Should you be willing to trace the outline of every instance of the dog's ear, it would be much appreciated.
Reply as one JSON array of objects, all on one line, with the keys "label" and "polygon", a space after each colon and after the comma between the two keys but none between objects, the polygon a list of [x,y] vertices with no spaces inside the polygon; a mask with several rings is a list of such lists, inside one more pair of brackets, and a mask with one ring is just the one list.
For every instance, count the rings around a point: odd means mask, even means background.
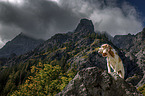
[{"label": "dog's ear", "polygon": [[113,57],[115,56],[114,52],[111,50],[113,49],[109,44],[108,47],[109,49],[108,50],[109,54]]},{"label": "dog's ear", "polygon": [[108,46],[109,50],[113,49],[109,44]]}]

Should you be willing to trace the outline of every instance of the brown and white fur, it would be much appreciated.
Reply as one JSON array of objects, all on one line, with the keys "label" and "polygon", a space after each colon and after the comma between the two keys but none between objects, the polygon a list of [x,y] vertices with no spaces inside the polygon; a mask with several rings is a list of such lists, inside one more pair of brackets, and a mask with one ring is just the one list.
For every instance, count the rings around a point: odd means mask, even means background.
[{"label": "brown and white fur", "polygon": [[122,61],[119,56],[115,50],[116,49],[113,49],[110,45],[106,44],[104,44],[100,47],[102,48],[99,48],[98,52],[102,54],[103,57],[107,57],[107,61],[108,73],[111,73],[111,67],[114,71],[115,72],[122,78],[124,78],[124,73],[125,75],[124,68]]}]

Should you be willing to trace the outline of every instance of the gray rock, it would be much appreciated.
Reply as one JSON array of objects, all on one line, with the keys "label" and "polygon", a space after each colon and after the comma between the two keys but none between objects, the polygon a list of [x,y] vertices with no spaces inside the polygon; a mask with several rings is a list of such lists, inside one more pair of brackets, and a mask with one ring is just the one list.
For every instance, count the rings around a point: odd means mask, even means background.
[{"label": "gray rock", "polygon": [[108,74],[107,71],[105,71],[96,67],[88,67],[90,68],[86,68],[78,72],[74,79],[71,81],[69,83],[65,89],[61,92],[56,95],[57,96],[144,96],[138,92],[135,87],[134,87],[126,82],[115,73]]},{"label": "gray rock", "polygon": [[79,32],[83,30],[83,31],[87,31],[94,32],[94,26],[91,20],[85,19],[81,19],[81,20],[76,29],[75,32]]}]

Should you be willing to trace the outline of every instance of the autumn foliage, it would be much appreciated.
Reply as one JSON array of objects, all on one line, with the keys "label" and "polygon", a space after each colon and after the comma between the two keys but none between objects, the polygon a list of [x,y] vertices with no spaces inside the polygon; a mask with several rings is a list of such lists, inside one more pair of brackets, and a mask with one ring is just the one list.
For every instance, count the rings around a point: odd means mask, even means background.
[{"label": "autumn foliage", "polygon": [[72,70],[67,73],[67,74],[62,72],[61,67],[59,65],[53,66],[49,64],[42,64],[40,61],[39,64],[36,66],[32,66],[31,69],[31,73],[35,75],[33,75],[28,77],[24,84],[20,86],[19,86],[18,90],[14,91],[14,92],[9,94],[9,95],[14,96],[37,96],[35,95],[40,96],[46,96],[44,95],[52,96],[59,92],[63,90],[65,86],[69,83],[70,79],[71,81],[73,76],[74,77],[76,73],[75,70]]}]

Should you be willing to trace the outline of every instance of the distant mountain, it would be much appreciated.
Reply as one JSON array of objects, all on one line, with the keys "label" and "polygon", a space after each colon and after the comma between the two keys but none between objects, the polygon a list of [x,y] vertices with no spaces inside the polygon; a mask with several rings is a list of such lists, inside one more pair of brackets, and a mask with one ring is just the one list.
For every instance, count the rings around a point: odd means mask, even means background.
[{"label": "distant mountain", "polygon": [[113,42],[115,45],[116,46],[122,49],[127,49],[125,50],[131,51],[131,53],[136,51],[137,52],[143,48],[145,47],[145,27],[143,30],[135,35],[127,34],[129,35],[116,35],[113,40]]},{"label": "distant mountain", "polygon": [[[19,56],[16,56],[7,60],[0,69],[1,74],[0,75],[0,95],[5,96],[10,93],[17,89],[20,85],[24,84],[26,80],[31,81],[32,80],[27,80],[30,75],[32,79],[35,78],[35,75],[39,77],[37,73],[45,73],[43,74],[39,74],[42,80],[36,82],[40,85],[34,90],[29,89],[30,87],[34,87],[36,83],[34,82],[29,87],[27,92],[34,93],[40,93],[36,89],[43,88],[39,90],[42,96],[41,92],[47,95],[54,94],[58,93],[64,89],[60,90],[58,86],[65,87],[67,85],[63,83],[63,81],[72,80],[68,77],[74,78],[73,80],[76,80],[75,76],[77,72],[81,77],[79,81],[81,85],[75,87],[71,87],[71,82],[69,84],[64,91],[70,90],[68,94],[74,91],[78,94],[78,90],[71,90],[71,88],[75,88],[81,90],[86,89],[87,94],[94,93],[91,91],[98,92],[94,95],[107,94],[107,92],[114,92],[110,94],[116,94],[115,92],[123,92],[122,95],[130,93],[134,95],[133,90],[137,95],[138,93],[134,87],[127,87],[131,85],[125,83],[128,82],[135,86],[139,85],[139,81],[143,80],[144,69],[140,67],[140,65],[144,66],[145,65],[139,62],[145,62],[138,59],[144,60],[142,58],[144,55],[144,49],[139,48],[143,48],[144,44],[142,40],[144,36],[144,32],[139,33],[135,36],[131,35],[132,34],[127,35],[127,38],[123,36],[113,37],[107,38],[106,33],[102,34],[94,32],[94,26],[91,20],[85,19],[81,19],[80,22],[74,32],[71,32],[63,34],[57,34],[53,36],[49,39],[35,48],[35,49],[24,54]],[[109,43],[112,47],[116,49],[123,62],[125,69],[125,80],[118,79],[120,81],[115,81],[118,77],[112,76],[108,74],[103,70],[107,70],[106,65],[106,59],[97,52],[99,47],[105,43]],[[67,76],[64,78],[61,76],[54,77],[50,82],[48,79],[43,80],[43,77],[47,77],[52,76],[50,74],[55,72],[50,72],[48,76],[47,76],[46,72],[47,68],[44,68],[47,63],[55,68],[60,66],[62,75]],[[22,91],[16,91],[16,93],[23,93],[19,96],[27,95],[20,89]],[[53,92],[49,90],[49,87],[45,84],[49,83],[52,88]],[[89,70],[88,72],[84,72],[81,70]],[[17,41],[13,40],[19,42],[21,39],[15,40]],[[84,87],[83,83],[88,85]],[[119,83],[119,87],[117,89],[116,87]],[[22,89],[28,89],[23,86]],[[70,73],[70,71],[74,71],[74,73]],[[130,39],[136,41],[129,41]],[[123,42],[124,39],[127,42]],[[10,49],[16,49],[15,47]],[[93,68],[97,66],[99,68]],[[36,72],[40,70],[42,72]],[[144,85],[141,82],[140,85]],[[110,85],[112,87],[106,87]],[[108,85],[103,86],[107,83]],[[22,46],[24,47],[26,45],[26,44]],[[134,46],[137,44],[139,46]],[[48,88],[46,91],[45,88]],[[86,76],[85,78],[83,74]],[[45,81],[49,81],[47,83]],[[75,83],[75,81],[71,81],[73,82]],[[51,68],[50,66],[47,67]],[[113,38],[113,44],[112,40]],[[22,43],[17,43],[20,44]],[[94,67],[92,68],[89,67]],[[25,84],[28,85],[30,84]],[[82,92],[84,91],[79,91]]]},{"label": "distant mountain", "polygon": [[0,51],[0,57],[9,57],[17,55],[21,55],[27,52],[28,52],[33,49],[40,44],[44,42],[43,40],[38,40],[25,35],[22,33],[20,33],[20,34],[15,37],[15,38],[10,41],[9,41],[4,45],[5,46],[1,48]]}]

